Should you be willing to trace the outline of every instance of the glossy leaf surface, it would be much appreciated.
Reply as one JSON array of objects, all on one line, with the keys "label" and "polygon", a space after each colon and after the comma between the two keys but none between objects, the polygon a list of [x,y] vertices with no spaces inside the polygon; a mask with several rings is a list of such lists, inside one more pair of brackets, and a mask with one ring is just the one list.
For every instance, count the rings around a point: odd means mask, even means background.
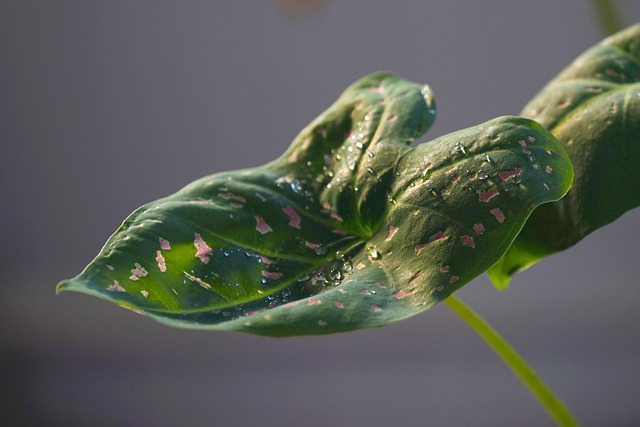
[{"label": "glossy leaf surface", "polygon": [[564,199],[536,209],[509,251],[488,273],[498,287],[506,288],[512,274],[533,264],[543,257],[574,245],[591,232],[613,221],[625,212],[640,205],[640,92],[640,25],[636,25],[603,41],[580,56],[543,89],[523,110],[522,115],[538,122],[549,129],[564,145],[573,163],[576,175],[573,186]]},{"label": "glossy leaf surface", "polygon": [[571,184],[572,172],[567,155],[557,140],[536,122],[516,117],[504,117],[412,147],[408,144],[425,132],[436,116],[431,90],[382,72],[356,82],[344,92],[334,105],[303,130],[281,158],[262,167],[208,176],[163,199],[145,205],[132,214],[106,244],[95,260],[76,278],[62,282],[57,289],[88,293],[146,314],[162,322],[179,327],[233,330],[275,336],[330,333],[384,325],[423,312],[486,270],[503,255],[536,205],[561,197]]}]

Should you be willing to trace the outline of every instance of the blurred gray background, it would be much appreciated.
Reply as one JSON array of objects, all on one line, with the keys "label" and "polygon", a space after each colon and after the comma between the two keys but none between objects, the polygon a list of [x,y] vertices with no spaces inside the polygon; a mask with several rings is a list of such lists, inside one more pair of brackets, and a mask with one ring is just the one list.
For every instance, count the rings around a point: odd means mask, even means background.
[{"label": "blurred gray background", "polygon": [[[271,339],[235,334],[171,329],[100,300],[79,294],[53,295],[57,281],[77,275],[126,216],[139,205],[173,192],[196,178],[219,171],[259,165],[281,155],[298,131],[331,103],[349,83],[381,68],[434,88],[440,116],[426,139],[518,111],[545,83],[578,54],[602,38],[600,28],[588,0],[311,1],[306,9],[296,1],[0,1],[0,7],[0,418],[1,425],[86,426],[525,426],[553,425],[542,409],[493,353],[444,305],[404,322],[381,329],[322,337]],[[507,292],[495,291],[484,275],[457,293],[509,339],[586,426],[640,426],[640,293],[639,268],[640,210],[634,210],[564,253],[555,255],[516,277]],[[626,25],[640,20],[640,1],[618,1]]]}]

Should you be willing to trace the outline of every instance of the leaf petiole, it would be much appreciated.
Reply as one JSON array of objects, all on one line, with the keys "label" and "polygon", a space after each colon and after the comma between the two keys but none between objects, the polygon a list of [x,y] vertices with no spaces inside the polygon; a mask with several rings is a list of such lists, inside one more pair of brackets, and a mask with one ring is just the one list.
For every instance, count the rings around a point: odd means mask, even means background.
[{"label": "leaf petiole", "polygon": [[559,426],[578,426],[577,422],[564,403],[558,398],[553,393],[526,362],[507,341],[480,316],[455,295],[451,295],[444,302],[471,327],[495,352],[539,401]]}]

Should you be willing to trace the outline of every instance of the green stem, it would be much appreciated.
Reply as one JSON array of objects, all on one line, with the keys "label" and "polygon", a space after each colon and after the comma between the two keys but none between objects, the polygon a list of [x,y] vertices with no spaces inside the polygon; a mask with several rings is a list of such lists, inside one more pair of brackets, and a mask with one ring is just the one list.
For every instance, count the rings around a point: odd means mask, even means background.
[{"label": "green stem", "polygon": [[502,359],[544,407],[559,426],[578,426],[577,422],[562,401],[557,398],[519,354],[482,318],[456,296],[450,295],[445,301],[451,309],[463,319]]},{"label": "green stem", "polygon": [[592,0],[592,2],[602,30],[605,36],[613,34],[621,30],[622,26],[621,20],[618,12],[613,0]]}]

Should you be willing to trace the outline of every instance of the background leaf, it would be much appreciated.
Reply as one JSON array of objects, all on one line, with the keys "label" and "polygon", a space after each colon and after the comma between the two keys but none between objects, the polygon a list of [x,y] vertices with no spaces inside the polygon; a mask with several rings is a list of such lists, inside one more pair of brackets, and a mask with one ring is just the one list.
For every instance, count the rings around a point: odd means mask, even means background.
[{"label": "background leaf", "polygon": [[640,25],[636,25],[607,39],[584,53],[555,78],[524,108],[522,115],[535,120],[550,130],[564,145],[573,163],[575,174],[573,186],[565,198],[554,203],[544,205],[535,210],[513,245],[501,260],[489,270],[489,276],[497,287],[506,288],[511,275],[530,266],[543,257],[574,245],[591,232],[613,221],[627,211],[640,205],[640,124]]},{"label": "background leaf", "polygon": [[568,157],[557,140],[535,121],[516,117],[503,117],[411,148],[408,144],[427,130],[436,116],[431,89],[380,72],[354,83],[329,109],[303,130],[281,158],[263,167],[213,175],[194,182],[172,196],[145,205],[133,213],[107,243],[95,260],[76,278],[61,282],[57,289],[89,293],[148,315],[162,322],[181,327],[233,330],[269,335],[321,334],[384,325],[417,314],[442,300],[493,264],[506,251],[532,210],[539,204],[562,197],[571,183],[572,171]]}]

